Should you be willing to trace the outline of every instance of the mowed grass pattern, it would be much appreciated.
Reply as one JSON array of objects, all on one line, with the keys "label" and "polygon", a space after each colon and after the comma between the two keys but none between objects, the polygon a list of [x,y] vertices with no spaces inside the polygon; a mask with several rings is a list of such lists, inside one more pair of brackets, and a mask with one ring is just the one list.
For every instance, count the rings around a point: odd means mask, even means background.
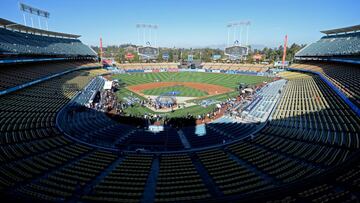
[{"label": "mowed grass pattern", "polygon": [[232,74],[210,73],[186,72],[180,72],[176,73],[168,72],[162,72],[158,73],[140,73],[122,74],[114,75],[112,79],[118,79],[124,83],[128,85],[132,85],[149,83],[156,82],[196,82],[210,84],[219,85],[230,88],[235,88],[240,84],[238,83],[253,84],[260,83],[264,81],[269,81],[272,79],[268,77],[255,76],[245,75]]},{"label": "mowed grass pattern", "polygon": [[208,94],[207,92],[196,89],[190,87],[179,85],[176,86],[162,87],[151,89],[143,90],[142,93],[146,95],[160,95],[173,92],[177,92],[179,93],[175,95],[177,96],[188,97],[198,97],[207,96]]}]

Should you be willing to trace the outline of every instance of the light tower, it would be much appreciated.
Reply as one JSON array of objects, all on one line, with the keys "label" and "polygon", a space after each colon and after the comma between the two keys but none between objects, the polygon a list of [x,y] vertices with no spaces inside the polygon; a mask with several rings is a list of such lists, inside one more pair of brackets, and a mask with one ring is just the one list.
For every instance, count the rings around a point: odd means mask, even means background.
[{"label": "light tower", "polygon": [[19,2],[19,8],[23,15],[24,23],[25,26],[27,26],[27,23],[26,16],[29,15],[31,22],[31,27],[34,27],[34,23],[33,16],[37,17],[38,19],[38,28],[41,29],[42,29],[41,23],[41,19],[44,19],[45,21],[45,26],[47,31],[48,29],[48,20],[50,17],[50,13],[46,11],[36,8],[33,7],[26,4],[22,3]]},{"label": "light tower", "polygon": [[[245,59],[248,54],[248,44],[249,26],[251,25],[251,21],[240,21],[238,22],[233,22],[229,23],[226,25],[227,29],[227,46],[224,51],[225,55],[227,55],[231,61],[236,61]],[[233,34],[233,40],[232,38],[233,43],[230,43],[230,39],[231,31]],[[246,36],[244,37],[243,38],[244,26],[246,30]],[[239,35],[236,34],[238,33]]]},{"label": "light tower", "polygon": [[143,36],[142,43],[141,47],[138,47],[138,53],[141,58],[147,61],[150,60],[156,60],[159,54],[159,51],[157,47],[157,30],[159,26],[154,24],[146,24],[142,23],[140,24],[136,24],[136,28],[138,29],[138,45],[140,45],[140,29],[142,29],[142,34]]}]

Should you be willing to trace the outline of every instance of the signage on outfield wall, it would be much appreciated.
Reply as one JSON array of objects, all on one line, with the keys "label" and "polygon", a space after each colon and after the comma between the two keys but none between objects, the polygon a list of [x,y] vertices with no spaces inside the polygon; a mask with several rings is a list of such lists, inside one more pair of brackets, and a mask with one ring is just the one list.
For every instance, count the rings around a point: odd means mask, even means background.
[{"label": "signage on outfield wall", "polygon": [[220,70],[213,70],[210,72],[216,73],[220,73]]},{"label": "signage on outfield wall", "polygon": [[146,73],[149,73],[153,71],[150,69],[148,69],[143,71]]},{"label": "signage on outfield wall", "polygon": [[179,72],[179,69],[177,68],[170,68],[169,67],[168,72]]}]

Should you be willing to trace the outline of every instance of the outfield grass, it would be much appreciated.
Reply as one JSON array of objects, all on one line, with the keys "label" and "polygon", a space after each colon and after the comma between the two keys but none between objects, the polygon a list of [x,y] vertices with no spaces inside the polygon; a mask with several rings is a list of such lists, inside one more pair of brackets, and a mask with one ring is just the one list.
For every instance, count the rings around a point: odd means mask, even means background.
[{"label": "outfield grass", "polygon": [[269,81],[272,79],[267,77],[244,75],[232,74],[210,73],[188,72],[179,72],[175,73],[171,72],[162,72],[158,73],[140,73],[122,74],[114,75],[112,79],[117,79],[128,85],[145,84],[143,83],[162,82],[195,82],[211,84],[218,85],[230,88],[234,88],[238,87],[239,83],[252,84],[260,83],[264,81]]},{"label": "outfield grass", "polygon": [[157,113],[156,113],[150,109],[146,107],[144,107],[139,104],[135,104],[133,107],[129,107],[125,109],[124,108],[124,112],[128,114],[129,115],[141,117],[146,113],[147,114],[159,114]]},{"label": "outfield grass", "polygon": [[206,114],[212,111],[216,108],[216,104],[205,107],[197,105],[189,107],[182,109],[177,110],[168,114],[169,119],[170,118],[177,117],[184,117],[188,115],[189,114],[195,117],[199,115]]},{"label": "outfield grass", "polygon": [[142,93],[146,95],[161,95],[167,93],[173,92],[177,92],[179,93],[175,95],[177,96],[190,97],[199,97],[208,95],[208,93],[204,91],[199,90],[194,88],[189,87],[180,85],[175,85],[177,86],[162,87],[151,89],[143,90]]},{"label": "outfield grass", "polygon": [[222,94],[211,96],[204,98],[189,100],[188,101],[188,102],[192,102],[196,103],[200,102],[205,99],[208,100],[213,99],[211,100],[219,101],[221,101],[219,102],[224,101],[230,98],[233,98],[239,95],[238,91],[233,91],[231,92],[230,92]]},{"label": "outfield grass", "polygon": [[116,92],[117,98],[120,98],[118,99],[123,100],[124,97],[134,97],[138,98],[142,100],[146,100],[147,99],[142,96],[125,88],[121,88]]}]

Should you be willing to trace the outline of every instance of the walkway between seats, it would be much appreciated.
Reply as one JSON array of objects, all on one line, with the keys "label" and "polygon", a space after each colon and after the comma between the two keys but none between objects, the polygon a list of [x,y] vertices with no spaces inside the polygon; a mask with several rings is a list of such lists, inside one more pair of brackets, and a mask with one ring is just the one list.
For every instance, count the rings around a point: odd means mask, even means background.
[{"label": "walkway between seats", "polygon": [[181,130],[177,131],[177,132],[182,143],[185,149],[187,149],[191,148],[191,146],[187,139],[182,130]]},{"label": "walkway between seats", "polygon": [[98,184],[108,175],[124,160],[124,157],[119,157],[105,169],[94,179],[85,185],[81,190],[80,194],[75,194],[78,196],[73,196],[71,200],[68,201],[70,202],[78,202],[78,199],[82,196],[86,195],[92,192],[92,189]]},{"label": "walkway between seats", "polygon": [[144,191],[143,195],[143,199],[140,201],[143,203],[153,203],[155,199],[156,187],[158,174],[160,169],[159,158],[155,157],[153,160],[150,173],[147,180]]},{"label": "walkway between seats", "polygon": [[241,159],[235,155],[233,154],[228,150],[224,150],[224,151],[231,159],[235,161],[239,164],[243,166],[244,166],[249,169],[253,172],[260,177],[261,177],[266,181],[272,184],[277,185],[281,184],[281,181],[271,176],[260,170],[255,166],[250,163],[249,163],[246,161]]},{"label": "walkway between seats", "polygon": [[193,154],[191,157],[192,162],[201,178],[202,178],[203,182],[207,187],[209,191],[209,192],[212,196],[213,197],[220,197],[224,195],[216,185],[214,181],[210,175],[205,171],[207,171],[200,161],[198,159],[196,154]]}]

